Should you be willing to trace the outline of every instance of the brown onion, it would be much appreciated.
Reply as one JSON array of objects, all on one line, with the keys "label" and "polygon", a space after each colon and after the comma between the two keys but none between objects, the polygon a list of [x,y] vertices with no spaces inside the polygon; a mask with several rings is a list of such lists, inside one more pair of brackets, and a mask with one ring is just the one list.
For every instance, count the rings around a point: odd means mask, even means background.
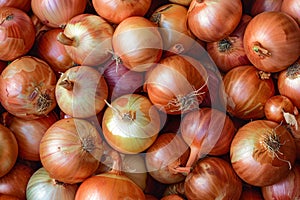
[{"label": "brown onion", "polygon": [[263,0],[254,0],[251,6],[251,15],[254,16],[263,12],[270,11],[280,11],[282,3],[286,0],[267,0],[269,1]]},{"label": "brown onion", "polygon": [[112,47],[111,41],[113,34],[114,30],[112,26],[104,19],[97,15],[89,14],[88,13],[77,15],[69,20],[65,27],[63,32],[61,32],[57,35],[57,39],[60,43],[64,45],[66,51],[69,55],[76,63],[80,65],[95,66],[102,64],[106,61],[111,57]]},{"label": "brown onion", "polygon": [[232,141],[230,151],[230,157],[233,168],[239,177],[247,183],[251,185],[261,187],[274,184],[288,175],[294,164],[296,156],[296,147],[295,142],[291,134],[287,130],[287,129],[278,123],[268,120],[254,120],[241,127],[237,132]]},{"label": "brown onion", "polygon": [[0,7],[0,50],[1,48],[0,55],[0,60],[11,61],[28,53],[33,46],[35,39],[35,28],[31,19],[28,14],[21,10],[13,7]]},{"label": "brown onion", "polygon": [[31,8],[31,0],[1,0],[0,3],[0,7],[14,7],[22,10],[26,12],[28,12]]},{"label": "brown onion", "polygon": [[32,0],[31,3],[31,7],[34,14],[46,25],[53,28],[63,28],[70,19],[75,16],[83,13],[86,7],[87,1],[88,0],[75,0],[69,1],[63,0],[65,1],[59,0]]},{"label": "brown onion", "polygon": [[220,158],[214,157],[208,157],[199,161],[195,166],[191,173],[188,174],[185,180],[184,188],[187,199],[198,199],[205,200],[218,199],[222,199],[239,200],[242,190],[242,182],[235,173],[230,164],[226,161]]},{"label": "brown onion", "polygon": [[283,12],[275,11],[267,11],[269,12],[264,12],[257,15],[250,21],[245,31],[244,38],[244,46],[246,54],[253,65],[260,70],[267,72],[277,72],[281,71],[285,69],[290,65],[294,63],[298,58],[300,54],[300,30],[299,26],[295,20],[291,17]]},{"label": "brown onion", "polygon": [[300,26],[300,11],[299,13],[300,6],[300,2],[297,0],[283,0],[281,7],[281,11],[282,11],[288,14],[294,18]]}]

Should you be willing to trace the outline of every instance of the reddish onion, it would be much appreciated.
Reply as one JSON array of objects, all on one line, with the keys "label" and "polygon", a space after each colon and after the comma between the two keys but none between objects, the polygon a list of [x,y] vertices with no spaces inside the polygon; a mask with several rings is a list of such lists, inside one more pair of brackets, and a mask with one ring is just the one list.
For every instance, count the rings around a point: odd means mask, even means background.
[{"label": "reddish onion", "polygon": [[35,39],[35,28],[31,19],[28,14],[21,10],[13,7],[0,7],[0,50],[1,48],[0,55],[0,60],[11,61],[28,53],[33,46]]},{"label": "reddish onion", "polygon": [[32,0],[31,3],[31,7],[34,14],[46,25],[53,28],[63,28],[70,19],[75,16],[83,13],[86,7],[87,1],[88,0],[74,0],[70,1],[54,0]]},{"label": "reddish onion", "polygon": [[262,193],[265,200],[278,199],[299,199],[300,197],[300,165],[296,164],[286,177],[285,177],[278,182],[275,183],[275,184],[263,187],[262,188]]},{"label": "reddish onion", "polygon": [[251,6],[251,15],[254,16],[263,12],[270,11],[280,11],[282,3],[286,0],[267,0],[269,1],[263,0],[254,0]]},{"label": "reddish onion", "polygon": [[294,63],[298,58],[300,54],[300,30],[299,26],[295,20],[291,17],[283,12],[275,11],[267,11],[269,12],[264,12],[257,15],[250,21],[245,31],[244,38],[244,46],[246,54],[253,65],[259,69],[266,72],[277,72],[281,71],[285,69],[290,65]]},{"label": "reddish onion", "polygon": [[215,42],[211,42],[207,43],[207,51],[214,61],[217,66],[221,71],[226,72],[233,68],[237,66],[251,64],[245,53],[243,44],[243,40],[244,32],[249,22],[251,21],[252,17],[248,15],[244,14],[235,30],[227,37],[221,40]]},{"label": "reddish onion", "polygon": [[128,1],[118,0],[92,0],[93,6],[97,13],[102,17],[112,23],[118,24],[122,22],[124,20],[129,17],[136,16],[144,16],[147,12],[150,7],[152,1],[150,0],[132,0]]},{"label": "reddish onion", "polygon": [[24,56],[17,59],[10,63],[2,72],[0,78],[0,99],[3,106],[7,111],[14,115],[18,117],[29,119],[39,118],[45,116],[50,112],[56,107],[55,92],[56,77],[54,72],[48,64],[42,60],[35,57],[29,56]]},{"label": "reddish onion", "polygon": [[76,64],[75,63],[72,59],[67,53],[65,49],[64,45],[57,41],[57,36],[60,32],[64,32],[63,31],[62,29],[51,29],[42,34],[37,41],[37,52],[38,56],[48,63],[56,73],[64,72],[71,67],[72,67]]},{"label": "reddish onion", "polygon": [[161,36],[159,31],[156,25],[146,18],[137,16],[127,18],[120,23],[116,28],[113,35],[112,42],[113,48],[116,55],[117,62],[121,62],[129,69],[135,71],[146,71],[157,62],[160,60],[162,54],[163,44]]},{"label": "reddish onion", "polygon": [[18,154],[18,145],[15,136],[11,130],[1,124],[0,125],[0,150],[1,148],[0,155],[0,164],[1,162],[0,169],[0,177],[1,177],[7,174],[12,169],[15,164],[17,160]]},{"label": "reddish onion", "polygon": [[161,60],[157,66],[151,71],[145,82],[144,90],[146,91],[152,103],[160,109],[168,114],[179,114],[186,113],[194,109],[197,109],[202,102],[206,94],[207,90],[207,84],[208,78],[207,71],[199,61],[187,56],[181,55],[174,55],[165,58]]},{"label": "reddish onion", "polygon": [[27,185],[26,192],[26,196],[27,200],[51,200],[55,199],[68,200],[74,200],[78,185],[74,184],[72,185],[60,182],[55,180],[50,177],[48,172],[43,168],[40,168],[31,176]]},{"label": "reddish onion", "polygon": [[78,118],[87,118],[95,116],[106,106],[104,100],[107,99],[108,93],[108,87],[106,82],[103,76],[95,69],[91,67],[87,66],[77,66],[69,69],[64,73],[63,73],[57,82],[55,90],[55,94],[58,106],[64,113],[70,116]]},{"label": "reddish onion", "polygon": [[0,7],[13,7],[23,10],[25,12],[26,12],[30,11],[31,7],[31,0],[1,0],[0,3]]},{"label": "reddish onion", "polygon": [[52,124],[58,120],[57,116],[53,111],[46,116],[41,118],[29,120],[24,119],[12,116],[8,116],[7,122],[6,126],[11,130],[12,130],[17,140],[18,146],[18,156],[23,159],[33,161],[40,161],[39,146],[40,142],[43,136],[46,131]]},{"label": "reddish onion", "polygon": [[156,140],[149,148],[146,153],[145,159],[148,172],[154,179],[162,183],[167,184],[171,184],[180,182],[185,179],[185,175],[179,172],[182,172],[176,168],[180,167],[185,166],[189,153],[190,153],[188,145],[187,145],[179,134],[171,133],[162,133]]},{"label": "reddish onion", "polygon": [[148,98],[144,96],[137,94],[128,94],[119,97],[111,102],[108,107],[105,111],[103,118],[102,123],[103,134],[108,144],[119,152],[127,154],[135,154],[141,152],[147,149],[156,140],[158,133],[160,129],[160,117],[157,109],[152,104]]},{"label": "reddish onion", "polygon": [[103,152],[102,140],[98,132],[95,127],[85,120],[81,119],[69,118],[71,119],[62,119],[56,122],[49,128],[48,128],[41,141],[40,146],[40,156],[42,165],[49,173],[50,177],[61,182],[72,184],[81,182],[93,174],[96,170]]},{"label": "reddish onion", "polygon": [[195,36],[201,40],[208,42],[212,42],[221,40],[227,37],[237,26],[241,18],[242,14],[242,4],[240,0],[235,0],[231,1],[223,0],[219,1],[211,0],[192,0],[189,6],[187,18],[188,27],[192,32]]},{"label": "reddish onion", "polygon": [[280,94],[285,96],[288,97],[297,108],[300,109],[300,100],[299,102],[300,96],[300,60],[299,60],[293,64],[287,68],[287,69],[280,72],[278,78],[278,83],[277,81],[278,89]]},{"label": "reddish onion", "polygon": [[241,127],[237,132],[232,141],[230,151],[230,156],[232,165],[237,175],[247,183],[254,186],[259,186],[261,187],[273,184],[279,181],[288,175],[294,164],[296,156],[296,149],[295,142],[291,134],[287,130],[286,128],[275,122],[267,120],[254,120]]},{"label": "reddish onion", "polygon": [[243,119],[256,119],[264,117],[264,106],[267,100],[275,94],[275,89],[273,81],[269,74],[258,70],[252,65],[245,65],[236,67],[227,72],[223,78],[225,95],[224,95],[227,99],[227,110],[232,116],[237,117]]},{"label": "reddish onion", "polygon": [[300,6],[300,2],[297,0],[283,0],[281,7],[281,11],[282,11],[288,14],[294,18],[300,26],[300,11],[299,13]]},{"label": "reddish onion", "polygon": [[230,164],[226,161],[220,158],[214,157],[208,157],[199,161],[195,166],[191,173],[189,173],[185,180],[184,188],[187,199],[198,199],[205,200],[218,199],[222,199],[239,200],[242,190],[242,182],[235,173]]},{"label": "reddish onion", "polygon": [[103,63],[108,60],[111,56],[112,46],[111,41],[114,31],[112,26],[105,20],[97,15],[89,14],[85,13],[76,16],[70,19],[66,25],[63,32],[61,32],[57,35],[57,39],[60,43],[64,45],[65,49],[69,55],[76,63],[80,65],[97,66]]},{"label": "reddish onion", "polygon": [[30,167],[24,164],[17,162],[8,174],[0,178],[0,194],[9,195],[16,197],[20,200],[26,200],[26,189],[28,182],[30,178],[34,172]]}]

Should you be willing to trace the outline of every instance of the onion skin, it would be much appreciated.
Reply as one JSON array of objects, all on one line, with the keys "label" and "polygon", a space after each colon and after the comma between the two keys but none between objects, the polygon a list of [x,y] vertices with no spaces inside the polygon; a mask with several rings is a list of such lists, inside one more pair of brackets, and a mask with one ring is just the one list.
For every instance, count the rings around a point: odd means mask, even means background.
[{"label": "onion skin", "polygon": [[15,136],[11,130],[1,124],[0,125],[0,159],[1,163],[0,168],[0,177],[2,177],[8,173],[14,166],[17,160],[18,154],[18,144]]},{"label": "onion skin", "polygon": [[260,72],[254,66],[250,65],[246,65],[242,66],[239,66],[232,69],[227,73],[223,76],[224,90],[225,94],[221,94],[227,99],[227,110],[232,116],[247,120],[250,119],[258,119],[264,117],[264,106],[267,100],[275,94],[275,88],[274,83],[272,77],[268,77],[264,78]]},{"label": "onion skin", "polygon": [[162,200],[184,200],[184,198],[178,195],[174,194],[166,196],[165,196],[160,199]]},{"label": "onion skin", "polygon": [[295,162],[296,156],[296,147],[295,142],[291,134],[281,125],[275,122],[267,120],[255,120],[248,123],[239,129],[236,134],[231,143],[230,156],[232,167],[240,178],[250,185],[261,187],[274,184],[287,176]]},{"label": "onion skin", "polygon": [[189,6],[187,18],[188,27],[195,36],[201,40],[207,42],[214,42],[223,39],[229,35],[237,26],[241,18],[242,14],[242,4],[240,0],[228,1],[224,0],[220,1],[208,0],[202,0],[200,1],[196,0],[192,0]]},{"label": "onion skin", "polygon": [[298,25],[300,25],[300,15],[299,11],[300,7],[300,2],[297,0],[283,0],[281,7],[281,11],[282,11],[290,15],[291,16],[297,21]]},{"label": "onion skin", "polygon": [[298,58],[300,54],[300,30],[299,26],[295,20],[291,17],[283,12],[275,11],[267,11],[269,12],[264,12],[257,15],[250,21],[245,31],[244,38],[244,48],[247,56],[250,61],[254,66],[260,70],[267,72],[277,72],[281,71],[285,69],[290,65],[294,63]]},{"label": "onion skin", "polygon": [[8,61],[12,61],[19,57],[23,56],[28,53],[33,46],[35,39],[35,28],[31,19],[28,14],[21,10],[13,7],[0,7],[0,48],[2,49],[0,52],[0,60]]},{"label": "onion skin", "polygon": [[184,188],[187,199],[199,199],[203,200],[220,199],[224,199],[239,200],[242,190],[242,182],[235,173],[230,164],[226,161],[220,158],[214,157],[208,157],[201,160],[196,164],[194,168],[188,175],[185,180]]},{"label": "onion skin", "polygon": [[[133,0],[128,1],[116,0],[92,0],[93,6],[98,14],[105,19],[112,23],[117,24],[121,23],[121,22],[127,18],[134,16],[144,16],[150,8],[152,0],[137,0],[133,1]],[[118,13],[117,15],[114,13]]]},{"label": "onion skin", "polygon": [[286,1],[284,0],[271,0],[267,1],[263,0],[254,0],[251,6],[251,15],[254,16],[263,12],[272,11],[280,11],[283,1]]},{"label": "onion skin", "polygon": [[31,0],[1,0],[0,3],[0,7],[13,7],[23,10],[24,12],[28,12],[31,8]]},{"label": "onion skin", "polygon": [[44,61],[35,57],[29,56],[24,56],[17,59],[12,62],[5,68],[1,74],[0,79],[0,97],[1,103],[6,110],[17,117],[29,119],[35,119],[43,117],[52,111],[56,106],[55,94],[56,76],[50,66]]},{"label": "onion skin", "polygon": [[87,4],[87,0],[77,0],[69,1],[49,0],[32,0],[31,3],[31,7],[33,12],[42,22],[44,24],[52,28],[63,28],[71,18],[75,16],[83,13],[85,9]]},{"label": "onion skin", "polygon": [[299,199],[300,197],[300,165],[296,164],[287,176],[282,179],[278,182],[272,185],[268,186],[262,187],[262,193],[265,200],[280,199]]},{"label": "onion skin", "polygon": [[49,173],[50,177],[61,182],[72,184],[81,182],[93,174],[98,167],[100,159],[103,153],[102,140],[96,128],[86,121],[82,119],[69,118],[71,119],[62,119],[56,122],[49,128],[48,128],[41,141],[40,146],[40,152],[41,162],[43,166]]},{"label": "onion skin", "polygon": [[78,187],[77,183],[72,185],[59,182],[51,178],[48,173],[44,168],[40,168],[30,177],[26,190],[26,196],[27,200],[51,200],[55,199],[68,200],[73,200],[75,197],[75,195]]}]

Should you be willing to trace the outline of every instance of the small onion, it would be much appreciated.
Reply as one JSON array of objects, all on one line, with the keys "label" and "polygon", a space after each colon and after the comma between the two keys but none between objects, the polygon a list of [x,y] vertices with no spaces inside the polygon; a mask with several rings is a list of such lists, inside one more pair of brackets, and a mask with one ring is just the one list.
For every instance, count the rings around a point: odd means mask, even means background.
[{"label": "small onion", "polygon": [[60,43],[64,45],[66,51],[69,55],[76,63],[80,65],[97,66],[103,63],[108,60],[111,56],[112,46],[111,41],[114,31],[112,26],[105,20],[99,16],[92,14],[88,14],[87,13],[83,14],[77,15],[69,20],[65,27],[63,32],[61,32],[57,35],[57,39]]},{"label": "small onion", "polygon": [[35,39],[35,28],[31,19],[28,14],[21,10],[13,7],[0,7],[0,50],[1,48],[0,55],[0,60],[12,61],[19,57],[23,56],[28,53],[33,46]]},{"label": "small onion", "polygon": [[43,168],[40,168],[31,176],[27,185],[26,192],[26,196],[27,200],[52,200],[56,199],[65,200],[74,200],[75,196],[78,186],[75,184],[72,185],[63,183],[55,180],[50,177],[48,172]]},{"label": "small onion", "polygon": [[16,116],[22,118],[31,119],[43,117],[53,110],[56,106],[55,94],[56,76],[50,66],[44,61],[35,57],[29,56],[24,56],[17,59],[10,63],[2,72],[0,78],[0,99],[3,106],[7,111]]},{"label": "small onion", "polygon": [[261,187],[274,184],[288,175],[294,164],[296,157],[296,147],[295,142],[292,136],[285,127],[275,122],[268,120],[254,120],[241,127],[237,132],[232,141],[230,151],[230,157],[233,168],[239,177],[247,183],[251,185]]}]

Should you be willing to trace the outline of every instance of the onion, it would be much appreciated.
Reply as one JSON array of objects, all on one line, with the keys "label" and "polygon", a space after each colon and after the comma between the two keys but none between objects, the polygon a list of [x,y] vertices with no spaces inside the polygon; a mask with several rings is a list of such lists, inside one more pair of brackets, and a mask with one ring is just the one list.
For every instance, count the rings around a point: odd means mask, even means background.
[{"label": "onion", "polygon": [[295,142],[291,134],[281,125],[275,122],[267,120],[255,120],[248,123],[238,130],[231,143],[230,154],[231,161],[233,168],[239,177],[249,184],[261,187],[274,184],[288,175],[294,164],[296,156],[296,149]]},{"label": "onion", "polygon": [[239,200],[242,190],[242,184],[241,180],[237,176],[229,163],[220,158],[214,157],[208,157],[199,161],[195,166],[191,173],[188,174],[185,180],[184,188],[187,199],[199,199],[203,200],[218,199],[224,199]]},{"label": "onion", "polygon": [[299,60],[293,64],[287,68],[287,69],[280,72],[278,78],[277,86],[280,94],[285,96],[288,97],[297,108],[300,109],[300,100],[299,102],[300,96],[300,60]]},{"label": "onion", "polygon": [[254,16],[263,12],[272,11],[280,11],[282,3],[286,0],[267,0],[269,1],[263,0],[254,0],[251,6],[251,15]]},{"label": "onion", "polygon": [[227,110],[232,116],[237,117],[243,119],[258,119],[264,117],[264,106],[267,100],[275,94],[275,89],[272,77],[270,77],[270,74],[257,70],[254,66],[250,65],[245,65],[236,67],[227,72],[223,78],[225,95],[224,95],[227,99]]},{"label": "onion", "polygon": [[91,67],[87,66],[77,66],[69,69],[64,73],[63,73],[57,82],[55,90],[55,94],[58,106],[64,113],[70,116],[78,118],[87,118],[95,116],[106,106],[104,100],[107,99],[108,93],[108,87],[106,82],[103,76],[95,69]]},{"label": "onion", "polygon": [[104,200],[119,199],[129,199],[142,200],[146,200],[145,194],[143,192],[141,188],[132,181],[125,175],[121,172],[121,159],[119,154],[115,151],[111,151],[108,155],[110,156],[113,161],[113,167],[111,171],[104,173],[98,174],[84,180],[79,187],[76,193],[75,200],[87,199],[92,200],[96,200],[100,199]]},{"label": "onion", "polygon": [[69,118],[71,119],[62,119],[54,123],[46,132],[42,138],[40,145],[40,156],[42,165],[49,173],[50,177],[58,181],[71,184],[81,182],[93,174],[96,170],[103,152],[102,140],[98,132],[95,127],[85,120],[81,119]]},{"label": "onion", "polygon": [[278,182],[277,182],[272,185],[262,187],[262,193],[265,200],[278,199],[299,199],[300,197],[300,165],[296,164],[286,177],[285,177]]},{"label": "onion", "polygon": [[14,134],[13,134],[11,130],[1,124],[0,125],[0,150],[1,148],[0,155],[0,164],[1,162],[0,169],[0,177],[2,177],[8,173],[12,169],[15,164],[17,160],[18,154],[18,146],[17,141]]},{"label": "onion", "polygon": [[201,104],[206,94],[207,90],[207,80],[208,78],[206,69],[203,66],[199,61],[187,56],[179,55],[173,55],[165,58],[161,60],[157,66],[151,71],[145,82],[145,89],[152,103],[165,113],[170,114],[181,114],[186,113],[192,110],[199,108],[199,104]]},{"label": "onion", "polygon": [[0,79],[0,99],[3,106],[7,111],[14,115],[18,117],[29,119],[39,118],[45,116],[50,112],[56,107],[56,103],[54,91],[56,82],[56,78],[55,74],[51,68],[47,63],[42,60],[35,57],[29,56],[24,56],[17,59],[10,63],[1,74]]},{"label": "onion", "polygon": [[105,20],[97,15],[89,14],[85,13],[76,16],[70,19],[66,25],[63,32],[61,32],[57,35],[57,39],[60,43],[64,45],[65,49],[69,55],[77,64],[82,65],[93,66],[97,66],[103,63],[108,60],[111,56],[112,46],[111,41],[114,31],[112,26]]},{"label": "onion", "polygon": [[93,6],[98,14],[105,19],[112,23],[118,24],[122,22],[124,20],[129,17],[136,16],[144,16],[147,12],[150,7],[152,1],[150,0],[132,0],[128,1],[118,0],[92,0]]},{"label": "onion", "polygon": [[46,116],[41,118],[29,120],[24,119],[12,116],[9,118],[11,118],[6,125],[14,134],[17,140],[18,146],[18,156],[23,159],[33,161],[40,161],[39,146],[40,142],[44,134],[50,126],[58,120],[57,116],[53,111]]},{"label": "onion", "polygon": [[160,127],[160,119],[158,111],[152,104],[148,98],[144,96],[137,94],[128,94],[117,98],[113,101],[105,111],[102,122],[103,135],[108,144],[119,152],[127,154],[134,154],[142,152],[148,148],[156,140]]},{"label": "onion", "polygon": [[27,200],[51,200],[55,199],[68,200],[74,200],[75,196],[78,186],[75,184],[72,185],[63,183],[55,180],[50,177],[48,172],[43,168],[40,168],[31,176],[27,185],[26,192],[26,196]]},{"label": "onion", "polygon": [[294,63],[298,58],[300,54],[300,30],[299,26],[295,20],[291,17],[283,12],[275,11],[271,11],[267,12],[264,12],[257,15],[250,21],[245,31],[244,38],[244,46],[246,54],[253,65],[260,70],[267,72],[277,72],[281,71],[285,69],[290,65]]},{"label": "onion", "polygon": [[37,42],[37,53],[39,57],[48,63],[55,72],[59,73],[64,72],[75,65],[75,63],[72,59],[67,53],[65,49],[64,45],[63,45],[57,41],[57,36],[60,32],[64,32],[63,31],[62,29],[55,28],[50,30],[49,30],[42,34],[39,38]]},{"label": "onion", "polygon": [[207,43],[207,51],[212,58],[219,69],[224,72],[228,72],[231,69],[237,66],[243,65],[247,65],[251,64],[245,53],[243,44],[243,40],[244,32],[249,22],[251,21],[252,17],[248,15],[244,14],[235,30],[227,37],[221,40],[215,42],[211,42]]},{"label": "onion", "polygon": [[31,19],[28,14],[21,10],[13,7],[0,7],[0,50],[1,48],[0,55],[0,60],[8,61],[12,61],[19,57],[20,57],[28,53],[33,46],[35,39],[35,28]]},{"label": "onion", "polygon": [[25,12],[26,12],[30,11],[31,7],[31,0],[4,0],[0,1],[0,7],[13,7],[23,10]]},{"label": "onion", "polygon": [[179,134],[171,133],[164,133],[159,136],[151,147],[147,150],[145,158],[147,169],[149,174],[156,180],[162,183],[167,184],[177,183],[183,181],[185,178],[184,172],[176,169],[185,166],[189,153],[189,149],[187,145]]},{"label": "onion", "polygon": [[184,6],[187,6],[187,8],[190,4],[192,0],[169,0],[170,2],[176,4]]},{"label": "onion", "polygon": [[218,1],[212,0],[192,0],[189,6],[187,18],[188,27],[192,32],[195,36],[201,40],[208,42],[212,42],[221,40],[227,37],[237,26],[241,18],[242,14],[242,4],[240,0],[227,1],[225,0]]},{"label": "onion", "polygon": [[63,0],[32,0],[31,3],[31,7],[34,14],[46,25],[53,28],[63,28],[70,19],[75,16],[83,13],[86,7],[87,1],[88,0],[75,0],[69,1]]},{"label": "onion", "polygon": [[297,21],[298,25],[300,25],[300,15],[299,11],[300,7],[300,2],[297,0],[283,0],[281,7],[281,11],[282,11],[290,15],[291,16]]},{"label": "onion", "polygon": [[20,200],[26,200],[26,189],[28,182],[30,178],[34,172],[30,167],[24,164],[17,162],[8,174],[0,178],[0,194],[13,196],[18,198]]},{"label": "onion", "polygon": [[127,18],[120,23],[116,28],[113,35],[112,42],[113,47],[117,61],[117,63],[119,59],[128,69],[141,72],[146,71],[157,62],[160,60],[162,54],[163,44],[161,36],[157,27],[151,21],[143,17],[135,16]]}]

